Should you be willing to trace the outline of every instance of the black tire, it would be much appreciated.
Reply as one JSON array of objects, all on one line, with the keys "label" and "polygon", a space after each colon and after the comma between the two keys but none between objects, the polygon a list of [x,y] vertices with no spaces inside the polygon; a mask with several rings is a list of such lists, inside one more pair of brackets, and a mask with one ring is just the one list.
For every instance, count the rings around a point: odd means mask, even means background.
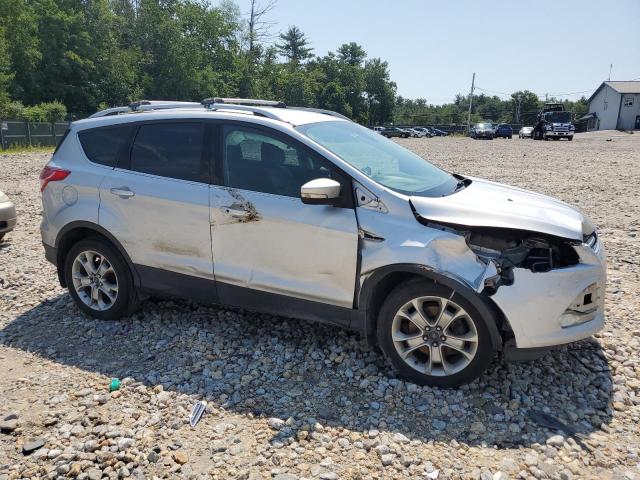
[{"label": "black tire", "polygon": [[512,139],[512,135],[511,134],[508,138],[508,139]]},{"label": "black tire", "polygon": [[0,233],[0,242],[2,242],[4,238],[6,233]]},{"label": "black tire", "polygon": [[[85,313],[98,319],[107,320],[117,319],[132,312],[138,306],[137,295],[133,282],[131,271],[119,252],[106,240],[96,237],[81,240],[72,246],[65,258],[63,270],[65,280],[70,294],[77,306]],[[74,286],[72,275],[74,261],[83,251],[93,251],[108,260],[116,276],[118,289],[116,299],[108,308],[101,310],[92,308],[83,301]]]},{"label": "black tire", "polygon": [[[451,289],[439,284],[424,280],[412,280],[403,283],[398,286],[388,295],[379,313],[377,327],[377,339],[380,347],[400,376],[409,381],[422,385],[427,385],[448,388],[452,388],[469,383],[480,376],[486,370],[494,355],[494,351],[489,330],[485,322],[494,319],[484,319],[479,312],[467,298],[457,292],[452,295]],[[464,368],[450,375],[429,375],[419,371],[403,360],[395,345],[393,338],[393,322],[399,309],[412,300],[423,296],[435,296],[448,299],[464,309],[475,326],[478,340],[474,357]],[[443,333],[449,328],[445,327]]]},{"label": "black tire", "polygon": [[568,136],[567,139],[568,141],[572,141],[573,140],[573,136]]}]

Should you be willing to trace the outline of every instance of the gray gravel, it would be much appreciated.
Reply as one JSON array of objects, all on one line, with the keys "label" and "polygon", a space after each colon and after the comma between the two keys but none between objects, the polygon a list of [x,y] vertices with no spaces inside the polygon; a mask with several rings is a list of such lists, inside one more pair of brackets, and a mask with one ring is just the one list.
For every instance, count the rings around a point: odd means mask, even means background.
[{"label": "gray gravel", "polygon": [[[84,317],[57,283],[55,271],[44,259],[38,228],[41,213],[37,175],[49,156],[42,154],[0,155],[0,187],[16,202],[20,224],[0,247],[0,479],[75,477],[79,479],[173,477],[258,479],[419,478],[443,479],[576,478],[640,479],[638,422],[640,418],[640,300],[637,292],[640,278],[640,135],[613,134],[581,134],[572,142],[536,142],[529,140],[410,139],[398,141],[449,170],[479,176],[555,195],[582,208],[600,227],[609,255],[606,330],[596,338],[556,350],[536,363],[506,364],[497,357],[486,375],[468,387],[449,391],[417,386],[397,380],[377,349],[369,349],[356,334],[306,322],[179,301],[148,300],[140,313],[119,321],[103,322]],[[187,424],[191,407],[199,398],[209,401],[206,412],[194,430]],[[107,387],[114,376],[123,380],[120,390],[110,393]]]}]

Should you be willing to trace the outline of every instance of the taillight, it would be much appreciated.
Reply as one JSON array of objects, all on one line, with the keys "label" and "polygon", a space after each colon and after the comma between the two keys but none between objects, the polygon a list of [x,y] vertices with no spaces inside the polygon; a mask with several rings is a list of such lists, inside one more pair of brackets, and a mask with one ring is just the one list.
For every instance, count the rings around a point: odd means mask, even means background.
[{"label": "taillight", "polygon": [[40,175],[41,184],[40,191],[43,192],[49,182],[58,181],[65,179],[71,172],[67,170],[55,167],[45,166],[42,171]]}]

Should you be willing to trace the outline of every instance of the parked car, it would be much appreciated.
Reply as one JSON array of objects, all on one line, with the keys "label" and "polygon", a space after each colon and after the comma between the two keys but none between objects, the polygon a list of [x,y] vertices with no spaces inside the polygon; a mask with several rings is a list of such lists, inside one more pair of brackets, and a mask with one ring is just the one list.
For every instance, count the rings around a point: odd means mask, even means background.
[{"label": "parked car", "polygon": [[431,137],[433,136],[429,129],[425,127],[414,127],[413,130],[417,131],[422,133],[424,135],[420,135],[418,136],[427,137]]},{"label": "parked car", "polygon": [[489,122],[482,122],[474,125],[470,128],[470,137],[474,139],[479,139],[483,138],[491,140],[493,139],[495,135],[493,125]]},{"label": "parked car", "polygon": [[408,128],[407,130],[411,132],[411,136],[415,138],[421,138],[427,136],[426,132],[419,128],[414,127],[412,128]]},{"label": "parked car", "polygon": [[533,127],[527,126],[523,127],[519,130],[519,137],[520,139],[525,138],[532,138]]},{"label": "parked car", "polygon": [[384,130],[384,127],[380,126],[376,126],[371,129],[376,132],[381,134]]},{"label": "parked car", "polygon": [[429,127],[432,136],[447,136],[448,134],[448,133],[444,131],[433,127]]},{"label": "parked car", "polygon": [[445,172],[419,156],[334,112],[291,108],[275,102],[213,98],[200,107],[116,115],[75,121],[41,174],[43,212],[41,231],[46,258],[56,266],[59,279],[83,313],[101,319],[116,319],[135,310],[144,294],[170,295],[332,324],[358,331],[372,344],[378,344],[402,377],[416,383],[450,387],[472,381],[486,369],[497,350],[523,358],[542,348],[577,341],[602,330],[604,322],[605,250],[592,223],[581,211],[550,197],[492,182]]},{"label": "parked car", "polygon": [[394,127],[385,127],[381,134],[388,138],[397,137],[408,138],[412,135],[409,131],[402,128]]},{"label": "parked car", "polygon": [[512,127],[508,124],[498,124],[495,129],[494,134],[495,138],[507,138],[511,139],[513,135],[513,131]]},{"label": "parked car", "polygon": [[7,195],[0,191],[0,242],[4,239],[5,235],[14,229],[17,221],[17,216],[15,206],[10,200]]}]

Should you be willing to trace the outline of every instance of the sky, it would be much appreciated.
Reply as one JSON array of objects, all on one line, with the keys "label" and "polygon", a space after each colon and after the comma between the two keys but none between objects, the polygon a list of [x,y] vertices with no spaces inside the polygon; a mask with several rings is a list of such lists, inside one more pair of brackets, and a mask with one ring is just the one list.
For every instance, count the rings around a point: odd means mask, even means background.
[{"label": "sky", "polygon": [[[512,91],[529,89],[543,98],[545,94],[562,98],[576,99],[584,94],[587,98],[609,75],[609,66],[613,64],[611,80],[640,80],[640,0],[540,0],[530,1],[476,0],[437,1],[401,0],[383,2],[376,0],[277,0],[276,6],[268,18],[276,23],[271,27],[274,35],[295,24],[307,35],[315,54],[321,56],[345,43],[354,41],[364,47],[370,57],[379,57],[389,62],[392,80],[397,83],[398,94],[408,98],[426,98],[429,103],[438,104],[451,102],[457,93],[469,94],[473,71],[476,77],[477,94],[486,93],[506,98]],[[245,0],[237,0],[242,9]]]}]

